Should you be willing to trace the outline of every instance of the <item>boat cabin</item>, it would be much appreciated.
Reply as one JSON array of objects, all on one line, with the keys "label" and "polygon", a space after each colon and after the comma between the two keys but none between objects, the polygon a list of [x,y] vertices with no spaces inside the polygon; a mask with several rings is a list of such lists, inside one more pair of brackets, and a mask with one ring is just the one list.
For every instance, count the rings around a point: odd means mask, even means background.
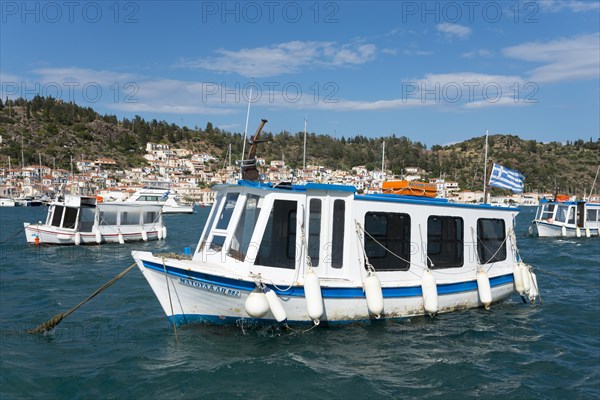
[{"label": "boat cabin", "polygon": [[66,196],[65,201],[52,203],[49,208],[45,225],[59,228],[76,230],[83,233],[88,232],[93,232],[95,227],[104,225],[117,227],[124,226],[151,224],[156,222],[160,213],[160,209],[155,207],[146,207],[132,206],[122,203],[101,203],[101,207],[98,207],[98,201],[96,197],[86,196]]},{"label": "boat cabin", "polygon": [[544,221],[549,223],[562,224],[568,226],[578,227],[583,228],[587,226],[592,227],[597,227],[600,215],[600,207],[592,207],[584,202],[552,202],[541,200],[537,210],[535,219],[539,221]]},{"label": "boat cabin", "polygon": [[382,276],[393,280],[402,275],[412,278],[411,269],[463,269],[472,271],[477,265],[513,261],[507,248],[508,236],[513,227],[513,220],[517,210],[486,205],[469,205],[450,203],[445,199],[385,194],[357,195],[353,186],[317,184],[297,185],[275,185],[240,181],[239,185],[219,185],[216,201],[200,239],[194,259],[239,274],[247,267],[249,273],[266,274],[270,277],[293,282],[298,270],[311,266],[322,279],[358,280],[356,263],[370,264]]}]

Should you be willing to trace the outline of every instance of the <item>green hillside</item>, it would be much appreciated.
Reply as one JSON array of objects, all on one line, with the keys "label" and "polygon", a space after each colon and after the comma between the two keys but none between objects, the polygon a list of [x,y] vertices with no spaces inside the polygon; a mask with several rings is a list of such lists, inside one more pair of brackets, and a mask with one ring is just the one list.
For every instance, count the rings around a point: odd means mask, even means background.
[{"label": "green hillside", "polygon": [[[119,169],[144,165],[145,146],[147,142],[165,143],[199,152],[208,152],[224,160],[230,143],[234,159],[239,159],[242,149],[242,134],[222,131],[208,123],[204,129],[183,127],[155,119],[148,121],[138,116],[132,119],[119,120],[113,115],[100,115],[92,109],[54,99],[37,96],[30,100],[19,99],[0,102],[0,133],[2,137],[0,165],[6,166],[9,155],[15,164],[21,163],[21,148],[26,165],[36,163],[40,153],[43,164],[69,169],[70,159],[93,159],[100,156],[116,159]],[[370,138],[361,135],[337,138],[309,132],[307,140],[307,164],[318,164],[329,168],[350,170],[351,166],[364,165],[370,170],[381,168],[382,141],[386,143],[386,170],[400,176],[406,167],[418,167],[428,172],[428,177],[441,177],[459,182],[461,188],[475,190],[482,187],[484,136],[447,146],[436,145],[431,148],[405,137],[390,137]],[[553,191],[557,186],[562,193],[581,194],[590,190],[600,159],[600,137],[589,138],[563,143],[556,142],[544,143],[522,139],[512,135],[491,135],[489,139],[489,159],[508,167],[521,171],[526,177],[526,191]],[[285,158],[286,164],[294,168],[302,167],[303,133],[271,132],[267,129],[263,136],[268,142],[259,148],[259,155],[268,161]]]}]

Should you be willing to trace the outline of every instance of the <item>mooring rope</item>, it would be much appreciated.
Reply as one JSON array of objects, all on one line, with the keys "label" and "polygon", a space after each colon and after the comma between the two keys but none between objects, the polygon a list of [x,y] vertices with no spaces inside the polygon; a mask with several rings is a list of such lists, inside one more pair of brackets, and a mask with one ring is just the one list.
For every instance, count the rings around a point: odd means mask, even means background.
[{"label": "mooring rope", "polygon": [[164,257],[162,257],[162,262],[164,271],[168,294],[171,312],[171,313],[173,320],[173,325],[176,342],[179,343],[177,332],[175,317],[172,300],[170,291],[169,280],[168,276]]},{"label": "mooring rope", "polygon": [[53,329],[65,318],[94,297],[109,287],[129,272],[132,268],[136,266],[135,262],[127,267],[127,268],[107,282],[84,300],[71,309],[64,313],[58,314],[51,319],[47,321],[33,329],[26,331],[31,334],[38,333],[43,333],[49,331]]},{"label": "mooring rope", "polygon": [[4,240],[0,242],[0,246],[1,245],[7,242],[12,239],[18,235],[22,232],[24,231],[24,227],[20,229],[15,233]]}]

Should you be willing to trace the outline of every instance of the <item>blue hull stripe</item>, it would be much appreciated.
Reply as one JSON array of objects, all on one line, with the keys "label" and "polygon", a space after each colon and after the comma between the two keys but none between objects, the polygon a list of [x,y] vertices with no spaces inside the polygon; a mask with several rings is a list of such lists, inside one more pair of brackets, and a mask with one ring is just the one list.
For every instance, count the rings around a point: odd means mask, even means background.
[{"label": "blue hull stripe", "polygon": [[[249,327],[262,327],[280,325],[275,319],[257,319],[250,317],[240,317],[220,316],[197,314],[178,314],[174,317],[170,316],[167,317],[172,325],[174,321],[177,326],[202,323],[212,325],[223,325],[221,326],[245,324]],[[387,320],[405,320],[409,317],[396,317],[377,320],[371,319],[343,320],[321,320],[320,327],[347,325],[357,323],[383,323]],[[286,323],[295,326],[312,326],[313,322],[309,320],[297,321],[286,320]],[[240,321],[244,321],[242,324]]]},{"label": "blue hull stripe", "polygon": [[[168,275],[186,278],[201,282],[249,292],[255,288],[255,283],[212,275],[195,271],[186,270],[167,265],[166,268]],[[334,288],[322,287],[322,298],[366,298],[362,288]],[[437,285],[438,295],[445,295],[473,291],[477,291],[477,280],[468,281],[449,284],[441,284]],[[422,296],[422,290],[420,285],[418,286],[406,287],[384,288],[382,290],[384,298],[413,297]],[[304,289],[301,287],[294,287],[287,291],[282,291],[277,289],[271,285],[266,285],[278,295],[293,297],[304,297]],[[496,277],[490,278],[490,287],[494,287],[508,284],[513,282],[513,274],[507,274]],[[159,272],[164,273],[164,268],[162,264],[147,261],[143,261],[144,267]]]}]

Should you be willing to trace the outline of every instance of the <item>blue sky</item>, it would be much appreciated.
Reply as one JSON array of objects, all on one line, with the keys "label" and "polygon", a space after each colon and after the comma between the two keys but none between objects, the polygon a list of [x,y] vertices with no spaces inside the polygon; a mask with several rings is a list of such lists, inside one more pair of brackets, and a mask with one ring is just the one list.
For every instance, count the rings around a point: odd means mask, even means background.
[{"label": "blue sky", "polygon": [[140,116],[203,128],[207,122],[229,131],[244,132],[248,97],[252,96],[249,131],[253,133],[261,117],[269,120],[267,131],[302,131],[306,115],[309,131],[341,138],[359,134],[371,137],[398,135],[429,145],[448,144],[489,133],[504,133],[541,141],[562,141],[600,137],[600,1],[565,1],[493,2],[477,1],[425,2],[359,1],[305,2],[261,1],[239,2],[205,1],[116,1],[35,2],[7,1],[0,3],[0,96],[32,98],[36,93],[58,97],[120,117]]}]

